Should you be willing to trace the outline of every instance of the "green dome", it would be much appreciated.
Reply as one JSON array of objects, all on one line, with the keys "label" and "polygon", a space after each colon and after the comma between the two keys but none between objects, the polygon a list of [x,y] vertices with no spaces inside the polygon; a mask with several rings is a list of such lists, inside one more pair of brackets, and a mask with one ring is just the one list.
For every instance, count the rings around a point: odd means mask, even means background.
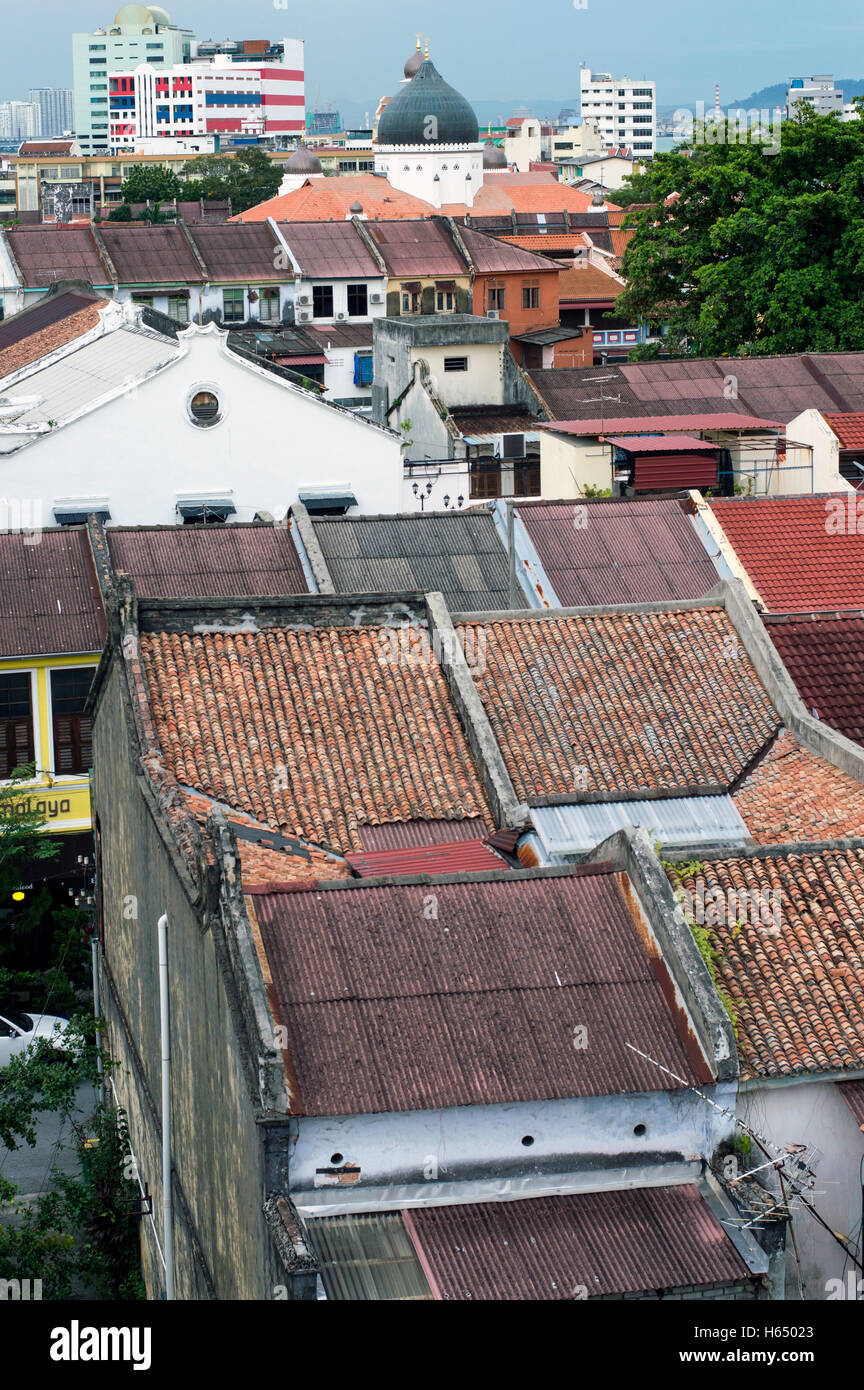
[{"label": "green dome", "polygon": [[464,145],[478,142],[478,124],[476,116],[469,102],[442,78],[430,60],[426,59],[410,82],[387,103],[379,119],[377,143],[386,146],[422,146],[428,144]]}]

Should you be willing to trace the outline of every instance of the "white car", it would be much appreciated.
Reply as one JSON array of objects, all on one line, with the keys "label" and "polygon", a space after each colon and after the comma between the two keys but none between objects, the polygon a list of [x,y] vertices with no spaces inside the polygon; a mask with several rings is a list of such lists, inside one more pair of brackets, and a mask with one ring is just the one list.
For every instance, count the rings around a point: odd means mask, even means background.
[{"label": "white car", "polygon": [[48,1014],[31,1014],[0,1004],[0,1070],[8,1065],[13,1055],[21,1054],[35,1038],[44,1037],[62,1051],[64,1037],[69,1020]]}]

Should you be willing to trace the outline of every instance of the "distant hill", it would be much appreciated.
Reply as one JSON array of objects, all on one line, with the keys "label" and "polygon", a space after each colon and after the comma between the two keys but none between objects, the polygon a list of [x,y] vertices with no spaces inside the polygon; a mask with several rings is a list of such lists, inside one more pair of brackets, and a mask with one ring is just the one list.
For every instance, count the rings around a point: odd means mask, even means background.
[{"label": "distant hill", "polygon": [[[721,93],[721,106],[732,108],[742,107],[746,109],[756,108],[760,110],[784,106],[788,88],[788,84],[784,82],[771,85],[743,99],[723,102]],[[842,90],[846,101],[851,101],[855,96],[864,95],[864,78],[850,79],[835,79],[835,86]],[[710,104],[713,105],[713,96]]]}]

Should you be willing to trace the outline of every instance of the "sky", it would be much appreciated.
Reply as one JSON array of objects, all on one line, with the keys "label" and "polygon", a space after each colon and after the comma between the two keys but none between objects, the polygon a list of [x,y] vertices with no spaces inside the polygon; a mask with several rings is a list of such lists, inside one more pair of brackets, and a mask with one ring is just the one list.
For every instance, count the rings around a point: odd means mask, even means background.
[{"label": "sky", "polygon": [[[579,63],[616,75],[656,79],[659,105],[687,104],[710,98],[718,81],[723,105],[790,77],[830,72],[839,77],[864,77],[864,6],[860,0],[651,0],[495,0],[494,5],[458,0],[304,0],[167,0],[172,20],[203,38],[278,38],[288,35],[306,40],[307,102],[310,108],[346,100],[374,107],[381,95],[394,92],[418,30],[430,38],[430,55],[443,76],[472,101],[497,100],[507,104],[547,97],[563,100],[577,95]],[[0,0],[0,100],[25,97],[29,86],[71,86],[71,32],[109,24],[121,0]]]}]

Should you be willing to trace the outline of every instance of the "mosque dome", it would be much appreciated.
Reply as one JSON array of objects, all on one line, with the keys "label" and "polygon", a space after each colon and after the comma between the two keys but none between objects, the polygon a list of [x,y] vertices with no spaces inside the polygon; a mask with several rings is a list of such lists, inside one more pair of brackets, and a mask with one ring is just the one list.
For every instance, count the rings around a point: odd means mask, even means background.
[{"label": "mosque dome", "polygon": [[462,145],[476,143],[478,139],[478,122],[473,109],[467,100],[442,78],[431,61],[425,58],[413,79],[388,101],[379,119],[377,139],[378,146]]},{"label": "mosque dome", "polygon": [[404,77],[410,80],[416,75],[423,62],[423,56],[420,43],[418,42],[416,48],[405,62],[404,69]]},{"label": "mosque dome", "polygon": [[485,142],[482,164],[484,169],[505,169],[509,166],[504,150],[490,139]]},{"label": "mosque dome", "polygon": [[295,174],[305,174],[310,175],[323,173],[323,167],[318,157],[302,142],[286,161],[284,168],[286,173]]}]

